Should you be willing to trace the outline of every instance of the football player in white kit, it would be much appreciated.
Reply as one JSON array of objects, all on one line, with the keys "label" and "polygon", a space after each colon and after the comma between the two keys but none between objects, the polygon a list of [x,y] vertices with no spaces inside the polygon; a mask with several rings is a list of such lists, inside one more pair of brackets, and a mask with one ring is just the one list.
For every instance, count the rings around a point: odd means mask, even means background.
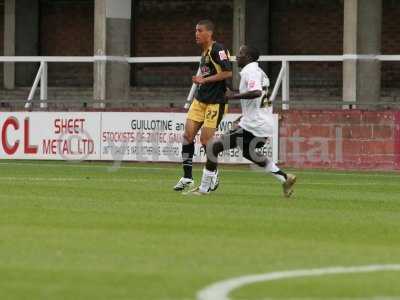
[{"label": "football player in white kit", "polygon": [[199,187],[191,191],[190,194],[199,195],[205,195],[216,189],[215,184],[219,184],[217,169],[217,160],[218,154],[228,149],[239,147],[243,151],[243,156],[265,170],[266,173],[270,173],[282,184],[284,197],[290,197],[293,192],[293,187],[296,181],[296,176],[292,174],[287,174],[283,171],[265,156],[257,151],[257,148],[263,147],[266,141],[266,137],[272,135],[273,125],[271,115],[272,111],[272,107],[265,107],[266,94],[269,84],[269,80],[267,76],[259,66],[257,61],[259,57],[259,51],[253,47],[244,45],[240,47],[239,55],[237,57],[238,66],[241,68],[239,94],[228,91],[226,95],[227,100],[232,99],[241,99],[242,115],[237,121],[239,122],[237,127],[226,134],[215,140],[211,141],[207,147],[207,162],[203,172],[201,184]]}]

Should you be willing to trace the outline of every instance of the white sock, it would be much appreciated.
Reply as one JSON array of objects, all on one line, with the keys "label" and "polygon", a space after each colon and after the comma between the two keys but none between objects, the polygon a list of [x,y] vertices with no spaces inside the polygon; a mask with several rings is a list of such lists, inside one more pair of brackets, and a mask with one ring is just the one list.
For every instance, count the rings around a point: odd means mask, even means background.
[{"label": "white sock", "polygon": [[273,176],[282,183],[286,182],[286,178],[281,174],[278,174],[276,173],[280,171],[279,167],[273,162],[271,161],[266,165],[265,169],[267,173],[271,173],[272,177]]},{"label": "white sock", "polygon": [[205,193],[209,192],[211,185],[212,178],[215,176],[215,172],[214,171],[210,171],[205,168],[204,167],[201,183],[199,189],[200,192]]},{"label": "white sock", "polygon": [[270,173],[268,172],[270,172],[274,173],[280,171],[279,167],[277,167],[275,163],[271,161],[269,161],[265,168],[266,172]]}]

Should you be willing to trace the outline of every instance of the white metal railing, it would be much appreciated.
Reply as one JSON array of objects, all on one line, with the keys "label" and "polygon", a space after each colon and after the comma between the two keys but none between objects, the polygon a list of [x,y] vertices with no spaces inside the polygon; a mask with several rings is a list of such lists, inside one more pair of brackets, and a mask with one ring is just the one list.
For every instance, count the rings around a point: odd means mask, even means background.
[{"label": "white metal railing", "polygon": [[40,105],[41,108],[47,108],[47,80],[48,76],[47,67],[47,62],[42,61],[39,68],[38,72],[36,76],[28,97],[27,102],[25,105],[25,109],[29,109],[31,106],[31,101],[33,100],[35,92],[40,81],[41,86],[40,99],[41,102]]},{"label": "white metal railing", "polygon": [[[29,109],[33,100],[35,92],[40,82],[40,108],[47,108],[47,94],[48,86],[47,82],[48,76],[48,63],[58,62],[81,63],[90,63],[110,61],[111,62],[120,62],[132,64],[155,63],[198,63],[201,57],[197,56],[159,57],[135,57],[113,56],[32,56],[0,56],[0,62],[39,62],[40,66],[26,102],[25,108]],[[342,62],[348,60],[369,60],[392,61],[400,61],[400,55],[364,55],[346,54],[344,55],[300,55],[278,56],[260,56],[259,61],[264,62],[281,62],[281,68],[270,98],[273,102],[276,98],[280,87],[282,86],[282,109],[289,109],[290,93],[290,89],[289,85],[290,79],[290,62]],[[193,84],[187,99],[189,102],[192,99],[196,88],[196,84]],[[230,60],[235,61],[236,57],[232,56]]]},{"label": "white metal railing", "polygon": [[70,57],[64,56],[1,56],[0,58],[0,62],[39,62],[40,66],[28,96],[27,101],[25,105],[25,109],[31,108],[32,103],[37,88],[40,81],[40,108],[47,109],[48,83],[48,62],[60,62],[89,63],[93,63],[96,61],[102,61],[110,59],[105,56],[72,56]]}]

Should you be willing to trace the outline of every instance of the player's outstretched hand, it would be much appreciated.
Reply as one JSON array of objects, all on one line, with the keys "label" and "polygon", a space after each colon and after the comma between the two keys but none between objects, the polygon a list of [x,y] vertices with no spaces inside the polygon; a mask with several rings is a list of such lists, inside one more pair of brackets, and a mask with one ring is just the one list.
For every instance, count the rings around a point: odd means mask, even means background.
[{"label": "player's outstretched hand", "polygon": [[234,92],[232,90],[228,89],[227,89],[225,93],[225,98],[226,100],[233,99]]}]

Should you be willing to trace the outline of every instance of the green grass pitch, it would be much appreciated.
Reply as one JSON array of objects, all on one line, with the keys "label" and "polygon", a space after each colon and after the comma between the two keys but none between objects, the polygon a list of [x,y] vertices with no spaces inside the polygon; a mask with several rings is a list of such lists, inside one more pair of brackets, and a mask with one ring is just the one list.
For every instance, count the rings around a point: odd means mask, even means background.
[{"label": "green grass pitch", "polygon": [[[123,164],[121,169],[113,170],[110,163],[24,162],[4,161],[0,161],[0,299],[123,299],[146,300],[194,300],[198,291],[215,282],[240,276],[278,271],[338,266],[358,266],[374,264],[400,264],[400,178],[398,173],[341,172],[291,170],[299,176],[294,199],[286,200],[281,195],[281,187],[273,177],[241,167],[220,166],[221,186],[214,194],[204,197],[187,197],[171,190],[181,174],[180,165],[144,164]],[[248,285],[231,293],[230,297],[235,300],[298,299],[400,299],[400,272],[388,271],[376,273],[337,275],[282,280]],[[195,174],[198,184],[201,168],[196,165]]]}]

